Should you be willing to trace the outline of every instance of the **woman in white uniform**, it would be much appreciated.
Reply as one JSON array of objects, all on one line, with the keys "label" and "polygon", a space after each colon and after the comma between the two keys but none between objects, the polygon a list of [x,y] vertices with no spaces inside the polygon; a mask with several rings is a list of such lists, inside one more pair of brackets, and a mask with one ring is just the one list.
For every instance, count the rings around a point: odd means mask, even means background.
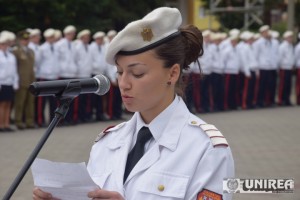
[{"label": "woman in white uniform", "polygon": [[[142,19],[128,24],[112,41],[109,46],[106,57],[107,62],[117,66],[118,76],[118,82],[124,105],[128,111],[135,112],[132,118],[128,121],[107,129],[100,133],[91,151],[88,170],[95,183],[99,185],[99,189],[86,194],[92,199],[146,200],[161,199],[184,199],[188,200],[197,199],[231,199],[231,195],[223,194],[222,185],[223,178],[230,178],[234,176],[234,166],[231,151],[223,135],[212,125],[207,124],[196,116],[190,113],[183,100],[178,94],[178,87],[183,69],[187,69],[189,64],[197,60],[203,52],[202,44],[203,40],[200,30],[193,26],[180,27],[182,21],[180,12],[174,8],[157,8]],[[50,194],[34,188],[34,199],[45,199]]]}]

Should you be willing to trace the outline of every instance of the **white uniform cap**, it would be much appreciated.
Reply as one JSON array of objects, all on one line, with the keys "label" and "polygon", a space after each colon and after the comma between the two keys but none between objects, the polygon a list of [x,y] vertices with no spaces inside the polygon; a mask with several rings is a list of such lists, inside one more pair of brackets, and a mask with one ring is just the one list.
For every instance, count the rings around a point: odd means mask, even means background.
[{"label": "white uniform cap", "polygon": [[254,33],[247,31],[246,31],[244,35],[244,40],[248,40],[254,37]]},{"label": "white uniform cap", "polygon": [[31,28],[26,28],[26,30],[29,34],[33,29]]},{"label": "white uniform cap", "polygon": [[93,35],[93,39],[101,38],[105,36],[105,33],[101,31],[98,32],[97,32]]},{"label": "white uniform cap", "polygon": [[108,31],[107,35],[108,37],[112,37],[117,35],[117,32],[115,30],[112,30]]},{"label": "white uniform cap", "polygon": [[67,34],[72,32],[76,32],[76,30],[75,26],[71,25],[69,25],[65,27],[63,31],[64,34]]},{"label": "white uniform cap", "polygon": [[243,31],[239,36],[240,39],[245,40],[247,40],[245,38],[247,34],[249,31]]},{"label": "white uniform cap", "polygon": [[224,40],[225,39],[226,39],[228,35],[226,34],[228,33],[223,32],[218,34],[220,34],[220,39]]},{"label": "white uniform cap", "polygon": [[83,36],[92,34],[91,33],[90,30],[86,29],[85,29],[81,31],[80,31],[77,36],[78,40],[79,39]]},{"label": "white uniform cap", "polygon": [[213,41],[217,40],[222,39],[222,33],[211,33],[210,37],[212,41]]},{"label": "white uniform cap", "polygon": [[130,23],[120,32],[118,33],[110,43],[108,47],[106,57],[106,61],[110,64],[115,65],[115,56],[119,53],[122,55],[133,55],[141,53],[154,48],[169,40],[174,38],[180,35],[179,28],[182,22],[182,18],[180,13],[178,9],[174,8],[165,7],[161,7],[154,10],[141,19]]},{"label": "white uniform cap", "polygon": [[203,37],[210,36],[211,32],[210,30],[204,30],[202,33],[202,35]]},{"label": "white uniform cap", "polygon": [[239,35],[238,34],[234,34],[228,37],[230,38],[228,39],[233,40],[238,40],[239,39]]},{"label": "white uniform cap", "polygon": [[255,33],[253,37],[255,38],[253,39],[258,39],[262,36],[258,33]]},{"label": "white uniform cap", "polygon": [[283,35],[283,38],[287,38],[288,37],[293,36],[293,31],[285,31]]},{"label": "white uniform cap", "polygon": [[270,30],[269,34],[270,34],[272,38],[277,39],[279,36],[279,32],[278,31]]},{"label": "white uniform cap", "polygon": [[6,34],[1,33],[0,38],[0,44],[1,44],[5,43],[9,41],[8,35]]},{"label": "white uniform cap", "polygon": [[47,29],[46,29],[43,34],[44,37],[46,38],[55,36],[55,30],[51,28]]},{"label": "white uniform cap", "polygon": [[1,35],[4,35],[6,37],[7,41],[12,41],[16,39],[16,35],[12,32],[5,30],[1,32]]},{"label": "white uniform cap", "polygon": [[231,36],[235,35],[239,35],[240,34],[240,30],[236,29],[231,29],[229,32],[230,37]]},{"label": "white uniform cap", "polygon": [[40,33],[42,32],[38,29],[30,29],[32,30],[28,33],[30,33],[30,37],[34,36],[42,34]]},{"label": "white uniform cap", "polygon": [[259,30],[260,33],[266,31],[270,29],[271,28],[267,25],[264,25],[260,27]]},{"label": "white uniform cap", "polygon": [[57,39],[62,37],[62,32],[59,30],[55,30],[54,38],[55,37]]}]

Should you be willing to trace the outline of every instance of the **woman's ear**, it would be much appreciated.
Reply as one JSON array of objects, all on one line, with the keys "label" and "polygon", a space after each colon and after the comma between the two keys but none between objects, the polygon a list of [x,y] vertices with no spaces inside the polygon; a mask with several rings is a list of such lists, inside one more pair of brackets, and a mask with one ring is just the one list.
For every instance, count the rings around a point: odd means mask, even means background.
[{"label": "woman's ear", "polygon": [[175,64],[170,68],[169,69],[169,79],[168,81],[172,83],[170,84],[174,84],[178,81],[180,74],[180,66],[179,64]]}]

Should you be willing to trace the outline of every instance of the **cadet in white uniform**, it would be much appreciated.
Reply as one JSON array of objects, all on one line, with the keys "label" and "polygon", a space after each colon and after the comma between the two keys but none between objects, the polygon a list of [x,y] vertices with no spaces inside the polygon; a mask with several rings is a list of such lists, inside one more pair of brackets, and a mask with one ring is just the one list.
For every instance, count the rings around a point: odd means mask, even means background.
[{"label": "cadet in white uniform", "polygon": [[[117,65],[119,85],[125,107],[135,113],[130,120],[100,133],[92,149],[88,166],[88,170],[91,176],[101,189],[89,192],[88,196],[93,199],[143,200],[164,199],[172,200],[179,199],[191,200],[200,199],[208,199],[215,200],[219,199],[230,200],[231,196],[222,192],[222,184],[223,178],[234,176],[234,169],[232,155],[225,138],[213,125],[208,125],[196,116],[190,113],[181,97],[176,95],[175,90],[183,68],[187,69],[189,64],[197,60],[199,55],[203,53],[201,32],[194,26],[179,27],[182,22],[180,12],[175,8],[158,8],[147,15],[142,19],[129,24],[113,39],[108,48],[106,59],[111,65]],[[40,199],[49,195],[36,188],[34,192],[34,199]]]},{"label": "cadet in white uniform", "polygon": [[227,48],[223,50],[222,55],[223,60],[224,64],[224,72],[225,76],[224,83],[225,88],[224,91],[224,108],[225,110],[230,109],[237,109],[238,97],[239,93],[238,89],[238,77],[240,70],[241,66],[241,62],[239,54],[236,45],[237,47],[238,41],[238,35],[233,35],[228,39],[230,39],[230,43]]},{"label": "cadet in white uniform", "polygon": [[[102,74],[107,76],[109,74],[108,70],[108,66],[105,60],[106,44],[105,46],[104,39],[105,33],[101,31],[97,32],[93,35],[93,37],[94,41],[90,44],[90,48],[92,60],[92,76],[99,75],[97,74]],[[97,121],[106,120],[108,119],[107,116],[106,110],[107,106],[107,95],[102,96],[94,94],[92,94],[92,107],[95,111],[96,115],[96,119]]]},{"label": "cadet in white uniform", "polygon": [[[73,79],[77,77],[78,69],[78,68],[75,62],[75,46],[73,42],[73,40],[76,34],[76,29],[73,25],[69,25],[64,28],[63,32],[64,34],[64,38],[60,39],[59,41],[55,43],[58,53],[58,57],[60,64],[60,79],[64,80],[67,79]],[[76,112],[78,109],[78,103],[73,103],[78,101],[74,100],[71,104],[69,108],[69,110],[65,118],[63,124],[66,125],[75,123],[77,120],[78,112]]]},{"label": "cadet in white uniform", "polygon": [[[86,29],[81,31],[80,31],[77,36],[78,40],[79,39],[76,43],[75,48],[75,62],[78,68],[77,78],[90,78],[92,75],[92,58],[89,45],[91,32],[89,32],[91,31]],[[86,122],[90,120],[91,120],[92,115],[91,108],[92,110],[91,103],[91,94],[82,94],[84,95],[79,95],[78,100],[79,100],[78,119],[82,122]]]},{"label": "cadet in white uniform", "polygon": [[279,77],[278,100],[278,105],[291,105],[290,99],[292,79],[291,81],[292,73],[292,71],[295,64],[295,59],[293,41],[293,32],[291,31],[286,31],[283,35],[283,37],[284,41],[280,44],[279,49],[279,62],[280,68]]},{"label": "cadet in white uniform", "polygon": [[[39,49],[40,47],[41,33],[39,29],[32,29],[29,31],[30,35],[30,42],[28,46],[29,48],[33,50],[34,54],[35,62],[34,68],[36,74],[37,73],[37,69],[39,65],[40,59],[40,53]],[[37,79],[39,76],[36,75]]]},{"label": "cadet in white uniform", "polygon": [[245,75],[245,79],[243,92],[242,101],[242,108],[244,109],[248,108],[253,108],[255,105],[256,100],[255,98],[257,95],[259,73],[257,59],[256,61],[254,50],[252,45],[254,40],[254,34],[248,31],[247,31],[242,34],[242,39],[244,40],[243,44],[239,50],[241,56],[241,60],[243,69]]},{"label": "cadet in white uniform", "polygon": [[[296,70],[296,88],[295,86],[296,92],[296,104],[299,105],[300,105],[300,43],[299,41],[295,48],[295,56],[296,62],[295,60]],[[298,33],[298,37],[300,40],[300,33]]]},{"label": "cadet in white uniform", "polygon": [[212,72],[211,77],[212,89],[213,97],[214,111],[220,111],[224,110],[224,65],[222,55],[222,51],[220,48],[221,37],[220,33],[215,33],[211,35],[211,38],[213,43],[210,48],[210,52],[212,53]]},{"label": "cadet in white uniform", "polygon": [[1,34],[0,39],[0,132],[7,131],[12,131],[14,130],[10,128],[10,121],[11,105],[13,101],[14,97],[14,90],[17,90],[19,87],[19,79],[17,71],[17,65],[15,56],[10,52],[8,51],[9,39],[7,35],[5,34]]},{"label": "cadet in white uniform", "polygon": [[269,34],[269,26],[267,25],[263,25],[259,30],[261,34],[261,36],[254,44],[255,53],[258,64],[260,71],[260,78],[258,96],[257,100],[257,104],[259,107],[263,107],[268,105],[267,99],[269,98],[270,99],[272,88],[272,84],[271,84],[273,79],[272,75],[273,65],[274,67],[273,54],[272,55],[273,48],[272,41]]},{"label": "cadet in white uniform", "polygon": [[[55,40],[54,36],[55,34],[55,30],[50,28],[50,29],[45,30],[44,35],[46,41],[40,46],[40,60],[39,65],[37,69],[37,77],[39,81],[57,80],[59,77],[60,68],[60,64],[58,58],[58,53],[57,49],[55,45]],[[45,107],[46,101],[48,101],[50,106],[49,115],[50,113],[50,119],[51,121],[54,116],[54,112],[56,108],[56,102],[54,97],[53,96],[49,96],[45,97],[41,96],[37,97],[37,104],[39,105],[37,108],[38,120],[38,124],[39,126],[43,126],[45,122],[44,114],[45,112]]]},{"label": "cadet in white uniform", "polygon": [[193,67],[190,67],[199,71],[198,73],[201,74],[200,83],[200,100],[202,112],[209,112],[212,108],[211,101],[212,103],[211,84],[211,76],[210,78],[212,67],[212,53],[210,49],[211,44],[210,37],[211,32],[208,30],[206,30],[202,32],[203,38],[203,49],[204,51],[202,56],[200,56],[198,60],[200,64],[201,69],[201,73],[199,70],[199,67],[197,62],[193,63]]}]

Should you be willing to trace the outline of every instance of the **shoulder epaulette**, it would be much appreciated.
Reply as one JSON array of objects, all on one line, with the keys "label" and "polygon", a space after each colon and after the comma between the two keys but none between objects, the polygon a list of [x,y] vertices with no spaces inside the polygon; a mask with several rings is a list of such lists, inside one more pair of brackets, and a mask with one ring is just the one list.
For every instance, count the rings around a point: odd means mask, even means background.
[{"label": "shoulder epaulette", "polygon": [[227,147],[228,145],[228,143],[224,136],[222,134],[214,125],[210,124],[204,124],[193,120],[189,122],[190,125],[199,127],[207,134],[211,141],[214,147],[220,146],[224,146]]},{"label": "shoulder epaulette", "polygon": [[124,122],[122,123],[121,123],[117,125],[108,126],[108,127],[104,129],[101,133],[100,132],[95,140],[95,144],[97,142],[102,138],[109,133],[119,129],[124,126],[125,122]]}]

